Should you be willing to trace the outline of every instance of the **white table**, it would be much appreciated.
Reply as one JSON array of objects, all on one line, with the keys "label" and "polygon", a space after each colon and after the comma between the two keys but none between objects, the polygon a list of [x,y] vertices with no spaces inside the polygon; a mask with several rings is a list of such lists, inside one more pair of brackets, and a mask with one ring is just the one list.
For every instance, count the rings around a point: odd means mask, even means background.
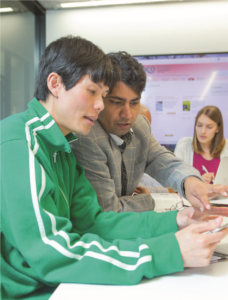
[{"label": "white table", "polygon": [[50,300],[64,300],[62,299],[73,300],[79,299],[88,300],[134,300],[146,299],[167,300],[216,300],[214,299],[224,300],[228,300],[228,261],[221,262],[212,264],[207,267],[200,268],[186,269],[182,272],[155,278],[149,280],[143,279],[138,285],[130,286],[95,285],[73,284],[60,284],[51,297]]},{"label": "white table", "polygon": [[[139,284],[132,286],[97,285],[75,284],[60,284],[53,294],[49,299],[52,300],[76,300],[80,299],[87,300],[142,300],[146,299],[167,300],[228,300],[228,261],[215,263],[203,268],[188,268],[183,271],[169,275],[154,278],[149,280],[143,279]],[[228,236],[220,242],[223,243],[228,243]],[[228,223],[228,218],[224,218],[223,224]]]}]

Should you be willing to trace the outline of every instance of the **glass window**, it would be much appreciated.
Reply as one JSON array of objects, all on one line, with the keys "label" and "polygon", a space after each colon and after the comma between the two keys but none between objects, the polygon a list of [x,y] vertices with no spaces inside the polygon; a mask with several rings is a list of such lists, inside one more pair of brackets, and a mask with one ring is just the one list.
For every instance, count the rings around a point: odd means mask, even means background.
[{"label": "glass window", "polygon": [[13,12],[7,13],[1,13],[1,72],[0,76],[1,80],[1,119],[2,119],[10,115],[24,111],[27,107],[27,103],[33,98],[34,91],[35,75],[34,57],[35,49],[35,16],[24,8],[18,1],[7,1],[8,7],[12,2],[18,6],[15,8]]}]

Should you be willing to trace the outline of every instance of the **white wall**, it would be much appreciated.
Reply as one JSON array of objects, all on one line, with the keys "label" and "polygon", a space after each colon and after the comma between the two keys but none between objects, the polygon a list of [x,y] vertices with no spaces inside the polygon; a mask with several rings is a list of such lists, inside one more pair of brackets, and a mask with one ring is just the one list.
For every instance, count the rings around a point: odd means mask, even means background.
[{"label": "white wall", "polygon": [[47,11],[46,22],[47,29],[46,34],[46,40],[47,44],[58,38],[69,34],[78,35],[90,40],[99,46],[106,52],[124,50],[133,55],[148,54],[194,53],[209,52],[224,52],[228,51],[228,1],[202,2],[197,2],[137,5],[127,6],[106,7],[52,11]]}]

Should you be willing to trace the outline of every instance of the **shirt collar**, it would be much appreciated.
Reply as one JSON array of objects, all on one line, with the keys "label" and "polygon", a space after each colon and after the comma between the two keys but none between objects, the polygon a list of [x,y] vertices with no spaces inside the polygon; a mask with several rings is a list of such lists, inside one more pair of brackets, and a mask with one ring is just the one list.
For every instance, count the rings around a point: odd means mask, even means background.
[{"label": "shirt collar", "polygon": [[119,146],[123,144],[124,140],[119,137],[116,135],[110,133],[110,135],[113,139],[117,146]]},{"label": "shirt collar", "polygon": [[110,135],[113,139],[117,146],[121,146],[125,141],[127,145],[131,143],[134,132],[132,128],[131,128],[129,132],[126,134],[120,137],[119,137],[116,135],[109,133]]}]

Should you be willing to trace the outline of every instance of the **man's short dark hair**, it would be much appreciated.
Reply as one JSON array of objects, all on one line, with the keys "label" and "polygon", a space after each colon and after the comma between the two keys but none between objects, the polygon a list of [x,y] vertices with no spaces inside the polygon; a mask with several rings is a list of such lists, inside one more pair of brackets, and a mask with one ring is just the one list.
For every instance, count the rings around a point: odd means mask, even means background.
[{"label": "man's short dark hair", "polygon": [[112,65],[109,59],[100,48],[89,41],[80,37],[66,36],[68,37],[63,37],[53,42],[46,48],[39,64],[39,67],[34,96],[39,100],[47,101],[46,100],[50,92],[47,86],[47,79],[50,73],[54,72],[60,75],[66,90],[70,89],[85,75],[90,75],[92,81],[96,83],[102,82],[107,86],[111,85],[113,75]]},{"label": "man's short dark hair", "polygon": [[110,88],[109,92],[111,92],[117,83],[121,81],[125,84],[131,88],[140,96],[145,87],[146,81],[146,74],[144,70],[144,66],[136,59],[126,52],[122,51],[115,53],[109,53],[108,56],[110,59],[112,63],[113,67],[113,82],[111,87]]}]

